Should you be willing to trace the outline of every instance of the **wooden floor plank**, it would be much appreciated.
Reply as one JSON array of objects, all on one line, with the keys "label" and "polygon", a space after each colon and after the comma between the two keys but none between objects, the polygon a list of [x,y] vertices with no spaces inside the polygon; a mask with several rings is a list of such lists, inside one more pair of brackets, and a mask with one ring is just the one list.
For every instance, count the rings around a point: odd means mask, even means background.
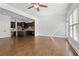
[{"label": "wooden floor plank", "polygon": [[3,55],[8,56],[71,56],[69,55],[74,56],[75,55],[71,49],[71,48],[68,43],[65,39],[66,38],[59,38],[55,37],[49,38],[51,37],[37,36],[39,37],[28,36],[30,37],[25,37],[11,38],[6,38],[0,39],[0,55],[3,56]]}]

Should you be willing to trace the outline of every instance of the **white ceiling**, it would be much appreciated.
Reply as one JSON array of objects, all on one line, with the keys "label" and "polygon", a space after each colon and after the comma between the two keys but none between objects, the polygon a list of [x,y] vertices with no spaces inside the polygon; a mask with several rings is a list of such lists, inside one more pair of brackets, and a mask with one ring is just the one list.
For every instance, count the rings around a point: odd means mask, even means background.
[{"label": "white ceiling", "polygon": [[[29,9],[26,9],[30,6],[32,5],[29,3],[5,3],[8,5],[14,8],[16,8],[16,9],[21,11],[27,14],[29,14],[35,17],[37,18],[35,19],[37,19],[42,16],[47,16],[45,17],[52,15],[52,17],[53,15],[52,20],[54,16],[54,18],[60,18],[58,17],[62,18],[65,17],[69,8],[70,4],[68,3],[43,3],[49,6],[47,7],[49,8],[40,8],[40,11],[38,13],[37,10],[33,8]],[[29,18],[27,20],[27,15],[26,17],[10,11],[9,10],[5,10],[1,8],[0,9],[0,13],[1,13],[5,14],[9,16],[13,16],[17,18],[26,20],[26,22]]]},{"label": "white ceiling", "polygon": [[32,20],[33,19],[28,18],[23,16],[10,11],[2,8],[0,8],[0,14],[8,16],[13,20],[10,21],[15,21],[16,18],[18,20],[16,21],[21,21],[28,22]]},{"label": "white ceiling", "polygon": [[6,3],[9,5],[13,7],[26,13],[31,15],[35,16],[37,12],[34,8],[30,9],[26,9],[32,5],[29,3]]},{"label": "white ceiling", "polygon": [[30,6],[32,5],[29,3],[6,3],[9,5],[13,7],[26,13],[34,16],[37,18],[41,15],[43,16],[48,15],[53,15],[57,17],[57,16],[61,17],[65,16],[68,10],[70,4],[68,3],[43,3],[49,6],[47,7],[49,8],[40,8],[40,11],[39,12],[35,11],[37,10],[33,8],[31,9],[26,9]]}]

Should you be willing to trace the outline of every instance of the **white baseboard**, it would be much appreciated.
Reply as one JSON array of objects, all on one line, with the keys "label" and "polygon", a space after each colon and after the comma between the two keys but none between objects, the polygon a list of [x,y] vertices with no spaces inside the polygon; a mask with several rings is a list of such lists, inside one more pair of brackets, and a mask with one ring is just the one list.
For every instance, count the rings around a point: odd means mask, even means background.
[{"label": "white baseboard", "polygon": [[0,39],[7,38],[11,38],[9,37],[0,37]]},{"label": "white baseboard", "polygon": [[55,37],[67,38],[66,36],[54,36],[42,34],[37,34],[34,36],[44,36]]},{"label": "white baseboard", "polygon": [[66,36],[53,36],[51,37],[56,37],[67,38]]},{"label": "white baseboard", "polygon": [[37,36],[51,36],[51,35],[39,34],[34,35]]},{"label": "white baseboard", "polygon": [[5,35],[7,36],[2,35],[4,36],[0,36],[0,38],[4,38],[11,37],[10,35]]}]

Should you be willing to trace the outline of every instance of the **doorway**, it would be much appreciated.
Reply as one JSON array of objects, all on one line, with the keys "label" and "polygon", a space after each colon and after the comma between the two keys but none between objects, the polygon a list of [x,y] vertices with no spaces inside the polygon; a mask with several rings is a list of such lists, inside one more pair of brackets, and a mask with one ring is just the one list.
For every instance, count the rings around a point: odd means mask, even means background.
[{"label": "doorway", "polygon": [[12,21],[10,22],[11,26],[10,25],[11,29],[11,37],[24,37],[31,36],[35,36],[35,22],[34,21],[32,22],[26,22],[28,23],[24,22],[18,22]]}]

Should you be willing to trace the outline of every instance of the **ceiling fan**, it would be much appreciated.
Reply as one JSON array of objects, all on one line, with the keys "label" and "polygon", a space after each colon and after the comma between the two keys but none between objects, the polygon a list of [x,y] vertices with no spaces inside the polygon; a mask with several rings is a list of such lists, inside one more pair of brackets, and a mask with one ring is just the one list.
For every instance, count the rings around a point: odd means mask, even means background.
[{"label": "ceiling fan", "polygon": [[40,11],[40,7],[47,8],[49,6],[39,3],[30,3],[33,5],[29,7],[26,9],[30,9],[34,7],[34,9],[35,7],[37,11]]}]

